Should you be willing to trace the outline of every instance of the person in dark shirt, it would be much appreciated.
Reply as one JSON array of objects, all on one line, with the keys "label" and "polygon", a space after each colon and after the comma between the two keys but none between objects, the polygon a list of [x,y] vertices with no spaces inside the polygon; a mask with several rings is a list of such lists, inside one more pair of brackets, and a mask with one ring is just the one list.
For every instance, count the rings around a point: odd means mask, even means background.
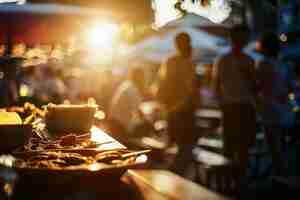
[{"label": "person in dark shirt", "polygon": [[214,68],[214,73],[216,94],[218,94],[223,114],[223,123],[224,131],[223,135],[224,147],[224,155],[232,161],[237,168],[235,171],[235,179],[237,187],[237,191],[240,194],[242,187],[246,185],[246,178],[249,155],[249,147],[254,144],[256,132],[256,110],[255,106],[256,98],[256,88],[255,65],[254,60],[243,52],[243,47],[247,44],[248,40],[247,36],[248,32],[247,27],[240,25],[235,25],[230,32],[232,47],[229,52],[217,58]]},{"label": "person in dark shirt", "polygon": [[155,95],[158,101],[164,105],[168,114],[168,130],[171,137],[178,146],[179,151],[178,152],[174,162],[170,169],[174,172],[180,175],[184,175],[185,169],[192,160],[192,151],[193,145],[196,141],[197,136],[195,132],[194,112],[199,103],[199,93],[197,90],[195,67],[191,60],[192,54],[191,37],[186,33],[179,33],[175,39],[175,45],[177,52],[176,54],[168,58],[162,65],[159,72],[159,79],[155,91]]},{"label": "person in dark shirt", "polygon": [[262,102],[262,108],[261,113],[262,121],[265,131],[265,136],[266,140],[269,145],[272,155],[272,160],[276,175],[284,175],[287,171],[287,164],[281,148],[281,139],[285,129],[293,127],[296,119],[296,112],[294,111],[294,107],[291,103],[291,99],[299,99],[299,85],[292,65],[279,59],[278,58],[280,47],[280,42],[276,34],[271,32],[268,32],[263,34],[259,41],[261,53],[264,55],[263,59],[257,64],[257,80],[260,91],[260,95]]}]

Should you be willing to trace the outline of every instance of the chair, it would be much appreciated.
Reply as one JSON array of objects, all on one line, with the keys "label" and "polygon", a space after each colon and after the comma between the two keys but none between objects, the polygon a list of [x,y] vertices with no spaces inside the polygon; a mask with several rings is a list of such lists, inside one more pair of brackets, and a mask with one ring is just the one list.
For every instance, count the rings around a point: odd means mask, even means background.
[{"label": "chair", "polygon": [[[209,188],[213,188],[213,184],[215,187],[216,191],[222,192],[226,192],[230,191],[231,187],[232,178],[233,170],[233,166],[231,162],[221,154],[208,151],[200,147],[196,147],[193,151],[194,157],[194,162],[196,170],[196,182],[206,185]],[[201,171],[206,175],[202,176],[201,175]]]},{"label": "chair", "polygon": [[[201,109],[196,112],[196,125],[199,129],[201,131],[202,137],[198,139],[198,141],[193,151],[194,157],[195,174],[195,178],[196,182],[203,184],[212,189],[214,183],[217,191],[224,192],[230,188],[226,188],[231,184],[225,184],[230,182],[232,169],[232,165],[230,161],[222,155],[222,145],[217,138],[212,139],[212,137],[221,135],[218,132],[222,131],[221,120],[221,111],[214,109]],[[205,174],[201,176],[201,170]]]}]

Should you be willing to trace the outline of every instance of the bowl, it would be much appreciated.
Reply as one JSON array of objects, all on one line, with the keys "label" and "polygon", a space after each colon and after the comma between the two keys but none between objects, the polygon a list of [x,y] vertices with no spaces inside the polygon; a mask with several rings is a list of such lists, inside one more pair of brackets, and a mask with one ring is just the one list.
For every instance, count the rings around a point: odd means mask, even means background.
[{"label": "bowl", "polygon": [[46,108],[46,113],[45,118],[46,128],[53,134],[58,135],[68,133],[82,133],[89,132],[93,124],[94,116],[97,110],[97,105],[48,105]]},{"label": "bowl", "polygon": [[28,141],[32,134],[32,125],[30,124],[1,124],[0,127],[0,152],[3,153],[7,153],[13,151],[13,150],[26,144]]}]

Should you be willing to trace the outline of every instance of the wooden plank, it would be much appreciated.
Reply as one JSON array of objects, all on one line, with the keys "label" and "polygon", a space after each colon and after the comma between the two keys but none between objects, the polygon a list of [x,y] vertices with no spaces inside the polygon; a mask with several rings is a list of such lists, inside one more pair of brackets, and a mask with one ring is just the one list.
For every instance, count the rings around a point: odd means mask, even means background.
[{"label": "wooden plank", "polygon": [[228,159],[221,154],[212,152],[213,151],[208,151],[202,148],[198,147],[197,147],[193,150],[194,156],[195,154],[196,160],[197,162],[205,164],[209,166],[220,166],[227,165],[231,162]]},{"label": "wooden plank", "polygon": [[213,109],[198,109],[195,114],[197,116],[195,117],[210,119],[221,119],[223,114],[222,115],[222,111],[221,110]]},{"label": "wooden plank", "polygon": [[[129,175],[134,182],[145,190],[149,192],[149,188],[151,188],[150,196],[154,194],[158,196],[158,199],[175,200],[218,200],[223,200],[228,199],[223,196],[213,192],[203,187],[181,177],[169,171],[163,170],[129,170],[127,174]],[[150,200],[151,198],[145,198]],[[153,200],[157,198],[152,198]]]}]

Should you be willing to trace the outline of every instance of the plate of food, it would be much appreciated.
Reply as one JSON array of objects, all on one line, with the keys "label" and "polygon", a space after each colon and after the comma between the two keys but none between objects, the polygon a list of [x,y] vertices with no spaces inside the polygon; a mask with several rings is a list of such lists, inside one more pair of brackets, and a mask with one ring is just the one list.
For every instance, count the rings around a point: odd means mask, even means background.
[{"label": "plate of food", "polygon": [[[8,156],[0,156],[0,164],[11,169],[15,170],[20,177],[26,177],[35,182],[51,184],[58,184],[67,183],[71,181],[84,179],[88,177],[92,178],[99,177],[118,178],[129,169],[141,167],[147,163],[149,150],[139,151],[133,151],[129,150],[123,145],[116,140],[107,133],[92,124],[88,126],[87,131],[85,128],[74,132],[63,124],[65,120],[72,122],[71,118],[67,119],[69,115],[73,119],[74,112],[78,115],[87,107],[76,106],[75,112],[74,106],[70,106],[71,110],[66,106],[59,107],[55,106],[54,110],[51,111],[53,104],[49,110],[45,113],[45,118],[38,118],[32,122],[32,119],[25,121],[31,121],[32,129],[32,134],[26,142],[16,149]],[[53,122],[54,124],[51,131],[56,130],[57,126],[64,134],[54,134],[50,132],[49,128]],[[47,114],[53,121],[49,124],[47,121]],[[61,124],[56,126],[59,120],[63,120]],[[87,111],[89,113],[94,113],[94,109]]]},{"label": "plate of food", "polygon": [[150,150],[136,151],[131,151],[123,149],[124,150],[113,150],[100,152],[94,156],[84,156],[78,153],[54,152],[44,152],[37,154],[20,157],[8,156],[0,156],[0,165],[14,169],[20,177],[27,178],[25,177],[30,177],[31,181],[39,182],[40,183],[47,182],[47,184],[65,184],[71,181],[79,180],[83,178],[84,179],[88,177],[97,178],[106,177],[112,179],[118,179],[129,169],[133,169],[142,167],[146,164]]}]

